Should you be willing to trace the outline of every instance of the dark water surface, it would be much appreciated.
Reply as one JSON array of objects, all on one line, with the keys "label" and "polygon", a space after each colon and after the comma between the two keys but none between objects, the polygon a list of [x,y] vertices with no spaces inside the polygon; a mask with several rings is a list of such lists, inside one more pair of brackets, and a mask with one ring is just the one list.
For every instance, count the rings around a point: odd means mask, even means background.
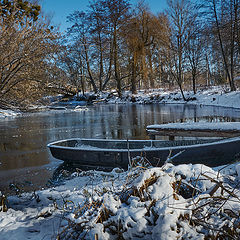
[{"label": "dark water surface", "polygon": [[122,105],[96,105],[89,107],[87,111],[58,110],[39,113],[23,114],[25,115],[12,119],[5,119],[0,121],[0,191],[7,192],[11,183],[15,184],[21,189],[27,190],[38,189],[46,185],[54,170],[61,162],[61,161],[52,158],[46,146],[49,142],[62,139],[75,137],[86,138],[140,139],[148,139],[146,132],[146,126],[152,124],[158,124],[171,122],[200,121],[207,121],[211,122],[222,121],[240,121],[240,110],[227,108],[204,106],[205,107],[186,105],[164,105],[160,104],[144,105],[120,104]]}]

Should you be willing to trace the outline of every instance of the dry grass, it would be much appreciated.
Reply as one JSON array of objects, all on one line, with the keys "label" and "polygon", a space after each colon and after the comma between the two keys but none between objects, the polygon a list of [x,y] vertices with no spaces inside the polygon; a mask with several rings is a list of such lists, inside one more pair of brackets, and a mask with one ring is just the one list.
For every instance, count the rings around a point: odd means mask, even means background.
[{"label": "dry grass", "polygon": [[[231,186],[225,178],[224,183],[219,176],[213,178],[209,173],[202,173],[190,180],[183,178],[175,178],[175,181],[169,183],[172,188],[172,198],[176,201],[183,199],[189,203],[187,209],[181,209],[187,213],[180,214],[176,223],[176,228],[170,230],[180,234],[184,227],[183,223],[187,223],[190,228],[194,228],[199,234],[204,234],[206,240],[223,240],[227,239],[235,240],[240,239],[240,209],[233,208],[235,203],[239,204],[240,200],[237,193],[239,190],[239,182]],[[102,224],[103,231],[115,236],[115,239],[124,240],[124,233],[129,230],[121,219],[116,220],[115,214],[103,204],[103,200],[93,201],[88,201],[90,195],[86,194],[86,202],[81,206],[75,206],[74,214],[76,219],[82,219],[76,223],[68,219],[68,226],[63,229],[58,235],[58,239],[66,240],[75,239],[84,239],[90,230],[97,224]],[[144,166],[140,166],[135,164],[136,168],[132,167],[129,171],[126,178],[126,182],[121,191],[108,190],[96,191],[97,195],[102,196],[106,193],[111,195],[122,204],[128,205],[130,197],[138,198],[140,202],[144,203],[146,210],[145,217],[150,227],[156,226],[159,215],[156,206],[158,199],[153,199],[149,191],[149,187],[155,184],[160,177],[154,173],[147,179],[144,180],[141,186],[137,186],[133,184],[134,180],[148,168]],[[199,181],[209,181],[215,185],[206,193],[201,191],[198,187]],[[143,233],[136,233],[136,237],[142,238]],[[177,205],[167,206],[173,209],[177,209]],[[99,238],[98,234],[95,234],[95,239]],[[164,167],[161,169],[164,171]]]},{"label": "dry grass", "polygon": [[8,208],[7,204],[8,200],[7,202],[7,197],[6,196],[1,194],[1,193],[0,191],[1,196],[0,194],[0,213],[2,211],[3,212],[7,212]]},{"label": "dry grass", "polygon": [[[201,228],[201,232],[205,234],[205,239],[208,240],[227,240],[225,239],[240,240],[240,209],[234,209],[234,203],[240,203],[240,199],[235,192],[239,192],[239,182],[237,182],[233,188],[231,186],[221,181],[220,179],[211,177],[205,173],[203,173],[198,176],[198,180],[204,178],[216,184],[208,191],[210,192],[206,195],[201,196],[201,195],[196,186],[189,185],[184,183],[180,180],[173,183],[172,186],[174,190],[175,197],[173,198],[177,199],[179,195],[186,199],[192,198],[193,204],[191,208],[191,214],[184,214],[179,216],[179,222],[184,221],[189,223],[192,227],[196,227]],[[177,227],[181,227],[181,224]]]}]

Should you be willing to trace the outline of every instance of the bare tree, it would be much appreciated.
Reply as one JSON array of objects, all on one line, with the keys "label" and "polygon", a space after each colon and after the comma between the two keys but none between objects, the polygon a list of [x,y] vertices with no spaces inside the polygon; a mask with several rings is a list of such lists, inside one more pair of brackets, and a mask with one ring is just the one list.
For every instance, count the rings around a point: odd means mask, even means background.
[{"label": "bare tree", "polygon": [[202,60],[203,60],[204,40],[200,32],[199,30],[190,36],[186,49],[186,53],[188,60],[190,69],[192,76],[192,89],[194,94],[196,94],[196,79],[200,72],[201,64]]},{"label": "bare tree", "polygon": [[128,1],[124,0],[103,0],[102,3],[105,9],[104,13],[108,23],[109,29],[109,30],[112,34],[113,57],[114,71],[114,76],[117,86],[117,91],[120,98],[122,95],[122,77],[120,71],[119,55],[120,49],[119,51],[121,31],[124,25],[126,24],[130,17],[129,12],[130,5]]},{"label": "bare tree", "polygon": [[180,89],[182,96],[185,101],[187,100],[184,95],[182,86],[183,82],[183,74],[184,66],[186,59],[186,48],[190,37],[193,33],[190,31],[194,28],[192,26],[194,25],[197,17],[197,14],[195,10],[195,6],[188,0],[168,0],[168,10],[167,12],[170,19],[171,29],[172,29],[171,34],[172,41],[170,47],[172,51],[174,58],[175,66],[172,72],[172,74],[176,81]]},{"label": "bare tree", "polygon": [[96,55],[98,55],[98,61],[99,67],[98,72],[99,86],[99,90],[102,91],[104,90],[110,80],[112,71],[113,50],[112,43],[112,37],[110,33],[108,31],[107,21],[104,14],[104,5],[102,1],[92,1],[91,5],[90,3],[90,8],[88,12],[90,17],[88,18],[91,22],[91,26],[90,33],[92,36],[92,41],[95,45],[96,49]]},{"label": "bare tree", "polygon": [[91,39],[89,34],[90,24],[89,19],[86,13],[87,12],[79,11],[75,11],[75,12],[71,14],[67,17],[68,21],[68,22],[72,23],[72,25],[68,30],[68,35],[72,36],[74,43],[78,48],[83,50],[84,60],[85,58],[86,67],[88,74],[89,80],[92,86],[95,94],[98,90],[94,77],[92,70],[91,61]]},{"label": "bare tree", "polygon": [[[76,89],[73,93],[74,94],[80,93],[82,91],[83,95],[85,94],[86,84],[86,77],[85,70],[84,61],[83,54],[84,56],[83,48],[76,43],[69,45],[61,46],[61,50],[58,55],[58,64],[57,62],[58,67],[62,69],[66,74],[66,81],[62,84],[68,86],[73,86],[71,87]],[[64,88],[65,87],[60,85],[60,89]]]},{"label": "bare tree", "polygon": [[220,1],[216,0],[212,0],[207,2],[207,6],[209,10],[210,16],[213,16],[214,21],[212,21],[213,27],[213,34],[215,29],[215,31],[218,38],[218,42],[224,65],[224,69],[226,73],[227,79],[228,79],[231,91],[235,91],[236,89],[234,81],[235,70],[236,66],[236,62],[238,61],[238,57],[236,54],[237,51],[236,46],[237,38],[239,30],[238,31],[239,17],[239,0],[226,0]]},{"label": "bare tree", "polygon": [[[37,98],[42,96],[46,90],[48,85],[46,75],[52,60],[54,59],[54,55],[58,49],[57,38],[58,40],[58,35],[43,19],[39,19],[33,15],[29,14],[28,9],[31,9],[31,4],[25,1],[26,13],[20,7],[16,7],[16,2],[12,6],[11,10],[7,9],[0,17],[0,93],[0,99],[2,102],[6,101],[18,104],[26,102],[32,98]],[[2,12],[3,8],[0,9]]]}]

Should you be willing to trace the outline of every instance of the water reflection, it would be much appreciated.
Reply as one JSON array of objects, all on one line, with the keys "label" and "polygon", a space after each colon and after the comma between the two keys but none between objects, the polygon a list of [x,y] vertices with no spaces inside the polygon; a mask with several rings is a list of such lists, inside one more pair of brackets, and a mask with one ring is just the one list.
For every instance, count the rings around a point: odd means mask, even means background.
[{"label": "water reflection", "polygon": [[215,107],[203,107],[187,105],[163,105],[159,104],[145,105],[139,105],[126,104],[122,105],[99,105],[91,106],[88,111],[56,111],[32,114],[27,114],[21,117],[0,122],[0,180],[2,175],[11,170],[42,166],[48,164],[56,163],[56,160],[52,159],[46,147],[47,142],[68,138],[78,137],[83,138],[101,138],[124,139],[148,139],[146,132],[146,126],[152,124],[158,124],[172,122],[187,122],[207,121],[211,122],[224,121],[240,121],[240,110]]}]

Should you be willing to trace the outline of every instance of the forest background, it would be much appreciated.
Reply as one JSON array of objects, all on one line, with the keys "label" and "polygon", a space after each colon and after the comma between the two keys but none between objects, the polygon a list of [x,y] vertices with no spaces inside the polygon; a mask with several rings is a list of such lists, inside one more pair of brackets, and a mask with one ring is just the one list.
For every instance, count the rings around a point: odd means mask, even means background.
[{"label": "forest background", "polygon": [[58,27],[52,25],[50,19],[42,10],[39,1],[11,0],[0,0],[0,108],[15,106],[25,110],[28,105],[50,95],[62,94],[66,96],[73,96],[77,94],[85,94],[88,90],[97,93],[104,91],[116,92],[119,97],[127,90],[134,94],[139,90],[147,90],[157,88],[172,89],[178,87],[181,93],[183,100],[188,101],[184,94],[184,90],[192,90],[195,94],[200,87],[227,84],[231,92],[236,90],[240,76],[239,56],[240,50],[240,0],[210,0],[206,1],[172,0],[167,1],[167,10],[154,15],[144,1],[139,1],[136,5],[132,5],[126,0],[91,0],[86,11],[76,10],[66,18],[70,26],[64,34],[59,31]]}]

